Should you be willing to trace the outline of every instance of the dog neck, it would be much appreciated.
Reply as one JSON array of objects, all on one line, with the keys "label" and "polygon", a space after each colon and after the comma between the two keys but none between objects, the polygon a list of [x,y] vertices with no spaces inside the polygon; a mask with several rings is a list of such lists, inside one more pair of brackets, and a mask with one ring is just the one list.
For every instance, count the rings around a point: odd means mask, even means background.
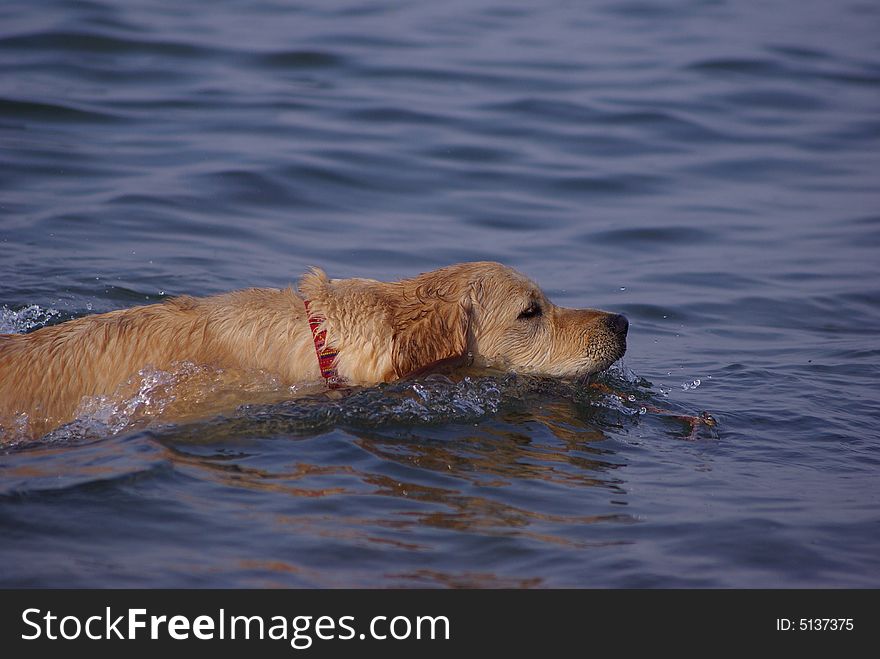
[{"label": "dog neck", "polygon": [[327,345],[326,338],[327,330],[321,327],[325,319],[322,315],[312,313],[310,309],[310,300],[304,300],[304,304],[315,347],[320,372],[330,389],[335,389],[342,386],[342,380],[339,376],[335,363],[339,351],[336,347]]}]

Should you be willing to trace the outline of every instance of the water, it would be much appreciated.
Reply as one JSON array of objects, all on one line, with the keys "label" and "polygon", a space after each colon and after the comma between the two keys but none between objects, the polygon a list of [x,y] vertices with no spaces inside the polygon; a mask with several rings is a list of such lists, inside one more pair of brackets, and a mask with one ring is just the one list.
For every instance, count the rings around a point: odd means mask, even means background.
[{"label": "water", "polygon": [[[0,586],[880,587],[878,376],[880,201],[880,7],[868,2],[519,2],[365,3],[212,2],[211,9],[159,0],[120,3],[50,0],[0,5],[0,325],[9,332],[185,293],[199,295],[248,286],[287,286],[313,264],[338,277],[398,278],[463,260],[494,259],[525,271],[560,305],[603,307],[629,315],[629,354],[603,381],[633,399],[624,401],[566,383],[468,371],[369,389],[232,408],[208,420],[171,425],[133,423],[128,409],[102,407],[34,445],[4,447],[0,463]],[[642,406],[713,414],[720,425],[689,440],[683,424],[641,410]],[[151,373],[130,406],[161,403],[162,374]]]}]

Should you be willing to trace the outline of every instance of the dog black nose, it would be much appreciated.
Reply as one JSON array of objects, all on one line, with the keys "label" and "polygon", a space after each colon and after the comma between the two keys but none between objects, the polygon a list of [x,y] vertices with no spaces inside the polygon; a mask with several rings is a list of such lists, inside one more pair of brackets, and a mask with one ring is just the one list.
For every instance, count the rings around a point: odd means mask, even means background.
[{"label": "dog black nose", "polygon": [[621,336],[626,336],[629,325],[628,319],[623,314],[615,314],[607,317],[607,323],[612,331]]}]

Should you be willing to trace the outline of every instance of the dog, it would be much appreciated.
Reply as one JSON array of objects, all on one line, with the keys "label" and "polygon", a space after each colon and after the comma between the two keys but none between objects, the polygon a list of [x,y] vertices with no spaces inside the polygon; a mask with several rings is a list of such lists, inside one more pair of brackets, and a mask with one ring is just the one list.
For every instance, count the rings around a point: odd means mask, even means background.
[{"label": "dog", "polygon": [[112,394],[146,367],[170,371],[185,363],[242,374],[268,374],[284,385],[323,381],[329,387],[376,384],[413,376],[445,363],[466,360],[476,365],[564,378],[580,378],[606,369],[624,355],[629,322],[624,315],[593,309],[568,309],[552,304],[537,285],[512,268],[491,261],[456,264],[393,283],[366,279],[330,279],[316,267],[299,280],[298,290],[253,288],[202,298],[180,296],[160,303],[82,317],[26,334],[0,334],[0,434],[25,420],[28,433],[35,438],[75,418],[84,401]]}]

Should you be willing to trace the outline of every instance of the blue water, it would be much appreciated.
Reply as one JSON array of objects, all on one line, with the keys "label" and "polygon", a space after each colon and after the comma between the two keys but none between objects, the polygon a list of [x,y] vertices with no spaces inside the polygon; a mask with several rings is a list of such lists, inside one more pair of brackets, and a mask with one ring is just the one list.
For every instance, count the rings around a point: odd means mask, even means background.
[{"label": "blue water", "polygon": [[[274,405],[253,404],[201,422],[130,427],[98,415],[35,443],[0,451],[0,586],[880,587],[880,366],[880,5],[862,1],[493,2],[367,3],[212,2],[20,0],[0,4],[0,330],[19,332],[78,316],[186,294],[202,295],[247,286],[288,286],[313,264],[335,277],[394,279],[464,260],[499,260],[532,276],[557,303],[625,312],[631,321],[628,354],[602,381],[636,400],[632,405],[565,383],[474,371]],[[637,410],[642,401],[686,414],[709,409],[720,425],[690,440],[681,424]]]}]

